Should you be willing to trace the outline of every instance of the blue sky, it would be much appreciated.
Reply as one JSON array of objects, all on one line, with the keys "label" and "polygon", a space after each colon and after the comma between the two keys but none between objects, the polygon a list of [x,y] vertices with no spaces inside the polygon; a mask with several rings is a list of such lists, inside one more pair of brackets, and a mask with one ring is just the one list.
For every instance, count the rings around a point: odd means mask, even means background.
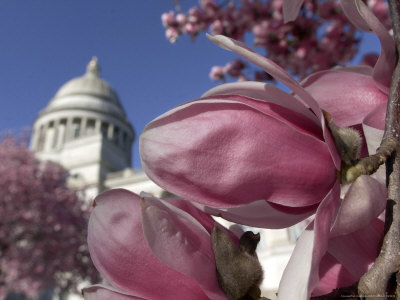
[{"label": "blue sky", "polygon": [[[160,17],[162,13],[174,8],[173,0],[63,0],[0,0],[0,132],[11,130],[18,131],[26,127],[30,127],[41,109],[45,107],[60,87],[67,81],[84,73],[88,62],[93,56],[97,56],[102,70],[102,77],[114,87],[138,135],[149,121],[176,105],[198,97],[204,92],[217,84],[208,78],[209,69],[214,65],[224,65],[236,56],[231,53],[221,49],[209,42],[204,36],[200,36],[194,43],[187,37],[180,38],[176,44],[172,45],[165,39],[165,31],[161,24]],[[361,45],[362,53],[379,50],[379,43],[373,35],[368,34]],[[137,140],[133,147],[134,167],[140,167]],[[184,9],[198,4],[196,0],[183,0]],[[360,54],[354,61],[359,61]]]}]

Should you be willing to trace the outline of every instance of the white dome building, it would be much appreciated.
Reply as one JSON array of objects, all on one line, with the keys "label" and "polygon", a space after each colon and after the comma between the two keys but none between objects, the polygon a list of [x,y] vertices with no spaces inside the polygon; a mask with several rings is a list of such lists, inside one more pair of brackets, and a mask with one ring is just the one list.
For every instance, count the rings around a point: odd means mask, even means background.
[{"label": "white dome building", "polygon": [[[58,91],[45,109],[41,111],[34,123],[31,144],[31,148],[36,154],[39,159],[57,162],[70,171],[70,183],[72,187],[85,189],[86,195],[90,198],[102,191],[109,188],[120,187],[127,187],[138,192],[143,188],[142,184],[146,183],[146,187],[157,194],[162,191],[154,183],[150,184],[148,178],[141,172],[134,172],[131,168],[131,150],[135,135],[134,129],[130,123],[116,93],[110,85],[100,77],[100,69],[97,58],[93,58],[88,64],[86,72],[83,76],[74,78],[65,83]],[[132,188],[132,185],[140,185],[136,188]]]}]

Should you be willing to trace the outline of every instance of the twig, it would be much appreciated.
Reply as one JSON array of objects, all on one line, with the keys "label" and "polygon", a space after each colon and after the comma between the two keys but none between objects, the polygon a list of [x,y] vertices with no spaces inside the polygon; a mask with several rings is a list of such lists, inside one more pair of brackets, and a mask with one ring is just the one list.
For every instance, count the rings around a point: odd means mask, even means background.
[{"label": "twig", "polygon": [[361,175],[370,175],[376,172],[381,165],[387,161],[387,160],[395,151],[398,143],[396,139],[390,137],[383,139],[380,146],[375,154],[361,159],[356,165],[352,166],[345,171],[345,182],[349,183],[353,182]]}]

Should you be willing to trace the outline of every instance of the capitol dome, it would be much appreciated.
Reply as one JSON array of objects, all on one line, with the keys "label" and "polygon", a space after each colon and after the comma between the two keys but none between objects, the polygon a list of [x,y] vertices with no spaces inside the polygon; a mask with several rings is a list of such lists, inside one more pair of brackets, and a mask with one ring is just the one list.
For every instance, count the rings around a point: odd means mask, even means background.
[{"label": "capitol dome", "polygon": [[40,160],[49,160],[59,163],[69,170],[72,174],[84,179],[85,185],[94,187],[94,191],[100,191],[102,182],[108,173],[122,170],[131,166],[132,156],[131,149],[135,137],[135,133],[131,124],[128,119],[117,94],[111,86],[100,77],[100,68],[97,58],[93,58],[88,64],[84,75],[72,79],[62,85],[46,107],[40,112],[33,125],[33,131],[31,141],[31,148]]},{"label": "capitol dome", "polygon": [[97,59],[95,56],[89,63],[85,74],[81,76],[72,79],[65,83],[57,92],[46,108],[42,112],[43,115],[49,112],[73,108],[79,108],[101,112],[114,115],[119,118],[126,119],[126,115],[121,105],[117,94],[109,84],[100,77],[100,67]]}]

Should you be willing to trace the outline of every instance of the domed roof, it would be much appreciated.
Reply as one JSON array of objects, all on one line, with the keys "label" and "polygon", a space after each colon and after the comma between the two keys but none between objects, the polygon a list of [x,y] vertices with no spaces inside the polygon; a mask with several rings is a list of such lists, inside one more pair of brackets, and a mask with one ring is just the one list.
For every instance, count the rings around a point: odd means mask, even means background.
[{"label": "domed roof", "polygon": [[98,61],[95,56],[88,64],[86,73],[82,76],[72,79],[67,82],[59,89],[54,98],[59,98],[71,95],[82,94],[90,95],[102,98],[109,101],[119,104],[119,100],[116,93],[107,82],[100,78],[100,67]]},{"label": "domed roof", "polygon": [[[125,113],[121,105],[117,94],[111,86],[107,82],[100,78],[100,67],[97,59],[95,56],[89,63],[85,74],[81,76],[72,79],[65,83],[57,92],[46,108],[44,112],[48,112],[61,109],[72,108],[78,108],[101,111],[103,112],[115,114],[125,117]],[[82,98],[92,98],[90,100]]]}]

